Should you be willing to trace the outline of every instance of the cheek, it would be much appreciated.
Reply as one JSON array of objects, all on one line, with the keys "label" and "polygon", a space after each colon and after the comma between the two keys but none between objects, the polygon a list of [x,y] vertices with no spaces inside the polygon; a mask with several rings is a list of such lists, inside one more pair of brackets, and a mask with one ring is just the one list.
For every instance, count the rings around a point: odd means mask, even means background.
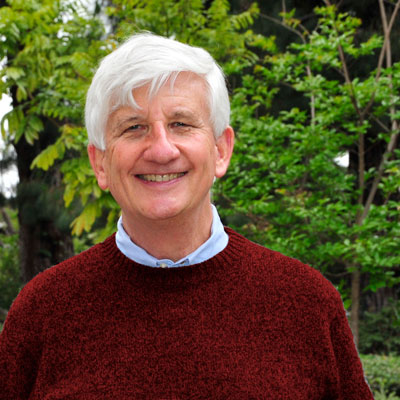
[{"label": "cheek", "polygon": [[110,157],[108,165],[108,176],[110,189],[113,188],[116,190],[122,191],[128,188],[128,185],[134,177],[135,173],[138,169],[137,155],[127,146],[120,146],[125,148],[116,148]]},{"label": "cheek", "polygon": [[103,163],[103,165],[105,176],[109,189],[112,190],[113,184],[116,180],[116,176],[118,171],[120,168],[120,166],[118,162],[119,158],[114,156],[116,155],[115,154],[113,150],[109,150],[107,153]]},{"label": "cheek", "polygon": [[129,162],[132,158],[131,152],[126,151],[126,145],[124,150],[124,145],[118,145],[113,147],[110,151],[108,155],[108,165],[109,171],[113,174],[117,174],[124,171],[126,169]]},{"label": "cheek", "polygon": [[206,165],[207,170],[214,175],[215,175],[217,164],[217,157],[218,155],[217,150],[215,146],[210,146],[207,153],[204,156],[204,165]]}]

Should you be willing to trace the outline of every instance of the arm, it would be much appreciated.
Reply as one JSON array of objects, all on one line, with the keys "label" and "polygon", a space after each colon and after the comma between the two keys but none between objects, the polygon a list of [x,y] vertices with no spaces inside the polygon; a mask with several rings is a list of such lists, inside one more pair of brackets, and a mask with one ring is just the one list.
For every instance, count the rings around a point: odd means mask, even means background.
[{"label": "arm", "polygon": [[336,364],[339,381],[339,395],[338,399],[343,400],[373,400],[373,396],[365,379],[360,359],[355,346],[352,333],[347,320],[344,308],[340,299],[339,300],[338,309],[335,318],[332,320],[330,330],[332,344],[336,360]]},{"label": "arm", "polygon": [[23,400],[28,399],[34,385],[41,351],[40,339],[40,332],[38,328],[37,313],[37,309],[31,291],[29,287],[25,287],[13,304],[7,318],[0,336],[0,399],[8,400],[13,399]]}]

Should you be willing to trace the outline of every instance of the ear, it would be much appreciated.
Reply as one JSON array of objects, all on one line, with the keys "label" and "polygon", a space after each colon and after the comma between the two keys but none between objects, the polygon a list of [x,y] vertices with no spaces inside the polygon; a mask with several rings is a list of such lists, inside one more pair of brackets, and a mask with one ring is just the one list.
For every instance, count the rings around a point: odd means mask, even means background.
[{"label": "ear", "polygon": [[90,143],[87,148],[89,158],[92,168],[93,169],[99,186],[102,190],[106,190],[108,187],[107,173],[106,173],[104,165],[105,151],[99,149]]},{"label": "ear", "polygon": [[221,136],[216,139],[217,155],[215,174],[216,178],[220,178],[225,175],[226,172],[229,165],[233,150],[234,144],[234,132],[231,126],[228,126],[223,132]]}]

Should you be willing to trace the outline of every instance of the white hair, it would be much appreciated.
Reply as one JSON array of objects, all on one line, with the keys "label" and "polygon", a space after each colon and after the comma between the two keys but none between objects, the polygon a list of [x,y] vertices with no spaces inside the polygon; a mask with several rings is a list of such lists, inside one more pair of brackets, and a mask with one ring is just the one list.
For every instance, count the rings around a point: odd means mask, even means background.
[{"label": "white hair", "polygon": [[174,40],[148,33],[134,34],[117,49],[103,59],[95,74],[87,94],[85,110],[85,121],[89,139],[89,143],[94,145],[101,150],[105,150],[105,133],[107,121],[110,113],[122,106],[128,105],[134,108],[138,107],[133,96],[132,91],[145,85],[150,84],[149,96],[154,95],[169,79],[172,85],[180,72],[191,72],[201,77],[205,81],[208,93],[207,101],[210,112],[210,122],[213,127],[215,138],[219,137],[229,124],[230,108],[228,92],[223,72],[209,53],[201,48],[191,46]]}]

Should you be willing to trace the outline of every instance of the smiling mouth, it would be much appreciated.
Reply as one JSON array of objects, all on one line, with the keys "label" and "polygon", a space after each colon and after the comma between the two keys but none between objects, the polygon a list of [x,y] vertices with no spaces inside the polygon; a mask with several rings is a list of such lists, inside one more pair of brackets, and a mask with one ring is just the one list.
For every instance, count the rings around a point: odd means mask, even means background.
[{"label": "smiling mouth", "polygon": [[181,177],[185,175],[186,171],[181,173],[165,174],[143,174],[137,175],[138,178],[149,182],[167,182]]}]

